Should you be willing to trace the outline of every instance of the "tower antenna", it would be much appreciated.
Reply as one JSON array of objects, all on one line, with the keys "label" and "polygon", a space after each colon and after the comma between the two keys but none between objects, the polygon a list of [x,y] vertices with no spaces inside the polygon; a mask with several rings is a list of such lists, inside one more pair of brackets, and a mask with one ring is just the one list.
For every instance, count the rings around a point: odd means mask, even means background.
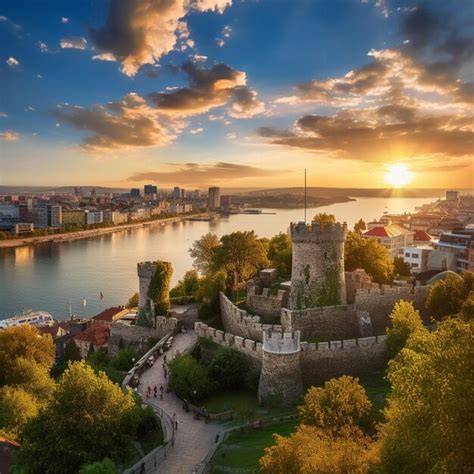
[{"label": "tower antenna", "polygon": [[306,171],[306,167],[304,170],[304,221],[306,225],[307,215],[307,184]]}]

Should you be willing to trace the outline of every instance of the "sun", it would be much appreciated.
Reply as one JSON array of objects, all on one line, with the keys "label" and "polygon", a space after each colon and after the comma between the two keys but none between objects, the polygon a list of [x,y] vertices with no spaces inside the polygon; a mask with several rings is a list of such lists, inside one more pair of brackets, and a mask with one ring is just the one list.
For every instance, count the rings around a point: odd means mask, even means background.
[{"label": "sun", "polygon": [[401,188],[406,186],[412,181],[413,177],[413,173],[409,169],[407,165],[400,163],[388,165],[387,170],[384,176],[385,182],[395,188]]}]

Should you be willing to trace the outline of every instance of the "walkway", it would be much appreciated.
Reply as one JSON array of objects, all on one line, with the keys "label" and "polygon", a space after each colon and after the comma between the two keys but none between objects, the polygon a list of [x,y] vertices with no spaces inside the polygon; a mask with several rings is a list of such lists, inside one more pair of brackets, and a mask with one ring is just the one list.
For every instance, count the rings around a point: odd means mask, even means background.
[{"label": "walkway", "polygon": [[[217,434],[222,431],[222,426],[214,423],[205,424],[203,420],[195,420],[192,413],[186,413],[182,407],[182,402],[173,394],[165,392],[163,401],[158,398],[153,398],[146,399],[146,390],[149,385],[152,389],[156,385],[166,388],[167,384],[162,366],[164,357],[160,357],[155,362],[153,366],[142,374],[139,389],[147,403],[153,406],[162,407],[171,417],[176,412],[178,424],[178,429],[175,433],[175,447],[169,453],[166,460],[159,467],[157,472],[161,474],[192,474],[198,465],[215,443]],[[193,330],[186,333],[180,333],[175,336],[172,348],[166,354],[169,362],[176,354],[189,348],[196,342],[196,336]]]}]

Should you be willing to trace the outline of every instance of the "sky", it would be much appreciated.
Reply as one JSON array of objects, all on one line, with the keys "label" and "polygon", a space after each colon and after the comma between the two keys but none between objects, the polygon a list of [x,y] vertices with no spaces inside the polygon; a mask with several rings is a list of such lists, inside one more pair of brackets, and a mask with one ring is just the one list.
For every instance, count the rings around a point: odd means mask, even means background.
[{"label": "sky", "polygon": [[165,189],[175,185],[198,188],[214,185],[233,187],[281,187],[302,185],[306,167],[309,186],[374,188],[399,185],[421,188],[474,188],[473,107],[473,37],[474,3],[470,0],[437,1],[351,0],[0,0],[0,185],[92,185],[127,187],[153,183]]}]

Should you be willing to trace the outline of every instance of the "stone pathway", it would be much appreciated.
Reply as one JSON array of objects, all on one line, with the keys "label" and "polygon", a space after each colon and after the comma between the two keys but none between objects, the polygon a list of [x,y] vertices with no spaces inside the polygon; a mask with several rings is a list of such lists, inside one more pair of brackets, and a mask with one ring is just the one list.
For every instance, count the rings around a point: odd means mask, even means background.
[{"label": "stone pathway", "polygon": [[[215,443],[217,434],[223,431],[223,426],[213,423],[205,424],[204,420],[195,420],[192,413],[186,413],[182,407],[182,402],[174,395],[166,392],[167,383],[162,366],[163,356],[156,360],[153,366],[141,375],[139,390],[147,403],[153,406],[163,408],[171,417],[176,412],[178,424],[178,428],[175,432],[175,446],[169,453],[166,460],[159,466],[156,472],[166,474],[192,474],[196,468]],[[197,338],[193,330],[186,333],[180,333],[175,336],[173,346],[166,354],[169,361],[178,353],[190,348],[196,341]],[[165,389],[163,402],[159,398],[159,388],[162,384]],[[152,391],[152,397],[146,400],[146,392],[149,385]],[[158,388],[158,398],[153,398],[153,388],[156,384]]]}]

